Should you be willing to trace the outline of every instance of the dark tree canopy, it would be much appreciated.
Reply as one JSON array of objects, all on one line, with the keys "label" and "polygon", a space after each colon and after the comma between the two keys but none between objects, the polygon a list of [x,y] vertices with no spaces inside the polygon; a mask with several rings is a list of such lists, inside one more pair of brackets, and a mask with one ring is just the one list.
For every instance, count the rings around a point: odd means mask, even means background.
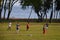
[{"label": "dark tree canopy", "polygon": [[60,10],[60,0],[56,0],[56,10]]}]

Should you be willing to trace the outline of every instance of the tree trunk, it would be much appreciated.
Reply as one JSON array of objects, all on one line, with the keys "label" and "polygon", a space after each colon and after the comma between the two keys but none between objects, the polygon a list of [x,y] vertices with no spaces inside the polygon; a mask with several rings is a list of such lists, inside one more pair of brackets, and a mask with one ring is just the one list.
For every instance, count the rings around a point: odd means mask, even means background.
[{"label": "tree trunk", "polygon": [[41,15],[41,22],[43,22],[42,12]]},{"label": "tree trunk", "polygon": [[54,11],[51,11],[50,20],[49,22],[51,23],[52,22],[53,12]]},{"label": "tree trunk", "polygon": [[55,15],[55,9],[54,12],[54,20],[55,18],[56,13]]},{"label": "tree trunk", "polygon": [[52,5],[52,9],[50,17],[50,21],[49,21],[51,24],[53,16],[54,6],[53,8],[54,4],[53,6],[54,2],[53,0]]},{"label": "tree trunk", "polygon": [[56,20],[58,17],[58,10],[56,14]]},{"label": "tree trunk", "polygon": [[1,19],[1,8],[0,10],[0,21]]},{"label": "tree trunk", "polygon": [[46,17],[46,23],[47,21],[47,14],[45,9],[45,13],[44,13]]},{"label": "tree trunk", "polygon": [[5,20],[6,9],[7,0],[5,1],[4,10],[4,17],[3,17]]},{"label": "tree trunk", "polygon": [[9,15],[10,17],[11,10],[9,10],[7,18],[8,21],[9,19]]},{"label": "tree trunk", "polygon": [[0,21],[1,19],[1,13],[3,8],[4,0],[2,0],[2,5],[0,5]]},{"label": "tree trunk", "polygon": [[43,19],[46,15],[46,22],[47,20],[47,14],[45,9],[43,17]]},{"label": "tree trunk", "polygon": [[1,16],[2,8],[0,8],[0,23],[1,21]]},{"label": "tree trunk", "polygon": [[37,11],[38,21],[38,22],[42,22],[42,14],[40,15]]},{"label": "tree trunk", "polygon": [[28,23],[32,12],[32,8],[31,7],[31,11],[28,18]]},{"label": "tree trunk", "polygon": [[60,11],[59,13],[59,20],[60,18]]},{"label": "tree trunk", "polygon": [[31,11],[29,15],[28,20],[30,17],[32,12],[32,8],[31,7]]},{"label": "tree trunk", "polygon": [[47,13],[46,15],[46,23],[47,21]]},{"label": "tree trunk", "polygon": [[9,17],[12,9],[11,4],[11,0],[9,0],[9,6],[8,13],[7,20],[9,20]]},{"label": "tree trunk", "polygon": [[13,0],[9,0],[9,6],[8,13],[7,20],[9,20],[9,17],[12,10],[13,5],[19,0],[16,0],[17,1],[13,2],[15,0],[12,1]]},{"label": "tree trunk", "polygon": [[4,15],[3,19],[5,19],[6,9],[4,11]]}]

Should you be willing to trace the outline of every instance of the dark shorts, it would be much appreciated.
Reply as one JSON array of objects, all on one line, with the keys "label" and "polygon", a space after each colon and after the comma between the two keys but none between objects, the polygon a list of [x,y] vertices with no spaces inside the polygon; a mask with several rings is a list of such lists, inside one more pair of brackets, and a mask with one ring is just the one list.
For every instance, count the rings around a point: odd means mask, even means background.
[{"label": "dark shorts", "polygon": [[19,30],[19,28],[15,28],[18,30]]},{"label": "dark shorts", "polygon": [[28,25],[27,28],[28,29],[29,29]]},{"label": "dark shorts", "polygon": [[12,27],[7,27],[10,29]]}]

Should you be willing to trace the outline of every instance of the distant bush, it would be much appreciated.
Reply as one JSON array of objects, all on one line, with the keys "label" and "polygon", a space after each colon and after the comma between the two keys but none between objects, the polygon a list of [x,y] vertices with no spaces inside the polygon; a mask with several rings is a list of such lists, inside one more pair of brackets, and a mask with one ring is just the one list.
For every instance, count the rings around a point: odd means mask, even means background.
[{"label": "distant bush", "polygon": [[[32,22],[39,22],[38,19],[28,19],[30,20],[26,19],[10,19],[8,20],[4,19],[6,20],[3,19],[1,20],[0,21],[1,22],[10,22],[8,21],[15,22],[29,22],[27,21]],[[60,19],[52,19],[52,22],[60,22]],[[45,20],[44,18],[43,22],[46,22],[46,18]],[[47,19],[48,23],[49,21],[49,19]]]}]

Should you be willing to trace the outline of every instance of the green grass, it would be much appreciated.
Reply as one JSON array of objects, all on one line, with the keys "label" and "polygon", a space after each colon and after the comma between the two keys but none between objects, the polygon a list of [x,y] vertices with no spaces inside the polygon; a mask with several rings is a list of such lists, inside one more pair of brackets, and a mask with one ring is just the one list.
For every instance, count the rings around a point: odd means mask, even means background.
[{"label": "green grass", "polygon": [[[7,30],[8,26],[8,23],[0,23],[0,40],[60,40],[60,23],[52,23],[50,24],[49,22],[49,27],[47,33],[44,35],[42,32],[43,24],[45,23],[30,23],[30,27],[29,31],[26,31],[26,23],[25,22],[21,22],[20,25],[21,26],[20,29],[19,33],[16,33],[16,22],[14,22],[12,23],[12,27],[11,31],[9,31]],[[32,36],[31,37],[31,35],[32,35]]]}]

